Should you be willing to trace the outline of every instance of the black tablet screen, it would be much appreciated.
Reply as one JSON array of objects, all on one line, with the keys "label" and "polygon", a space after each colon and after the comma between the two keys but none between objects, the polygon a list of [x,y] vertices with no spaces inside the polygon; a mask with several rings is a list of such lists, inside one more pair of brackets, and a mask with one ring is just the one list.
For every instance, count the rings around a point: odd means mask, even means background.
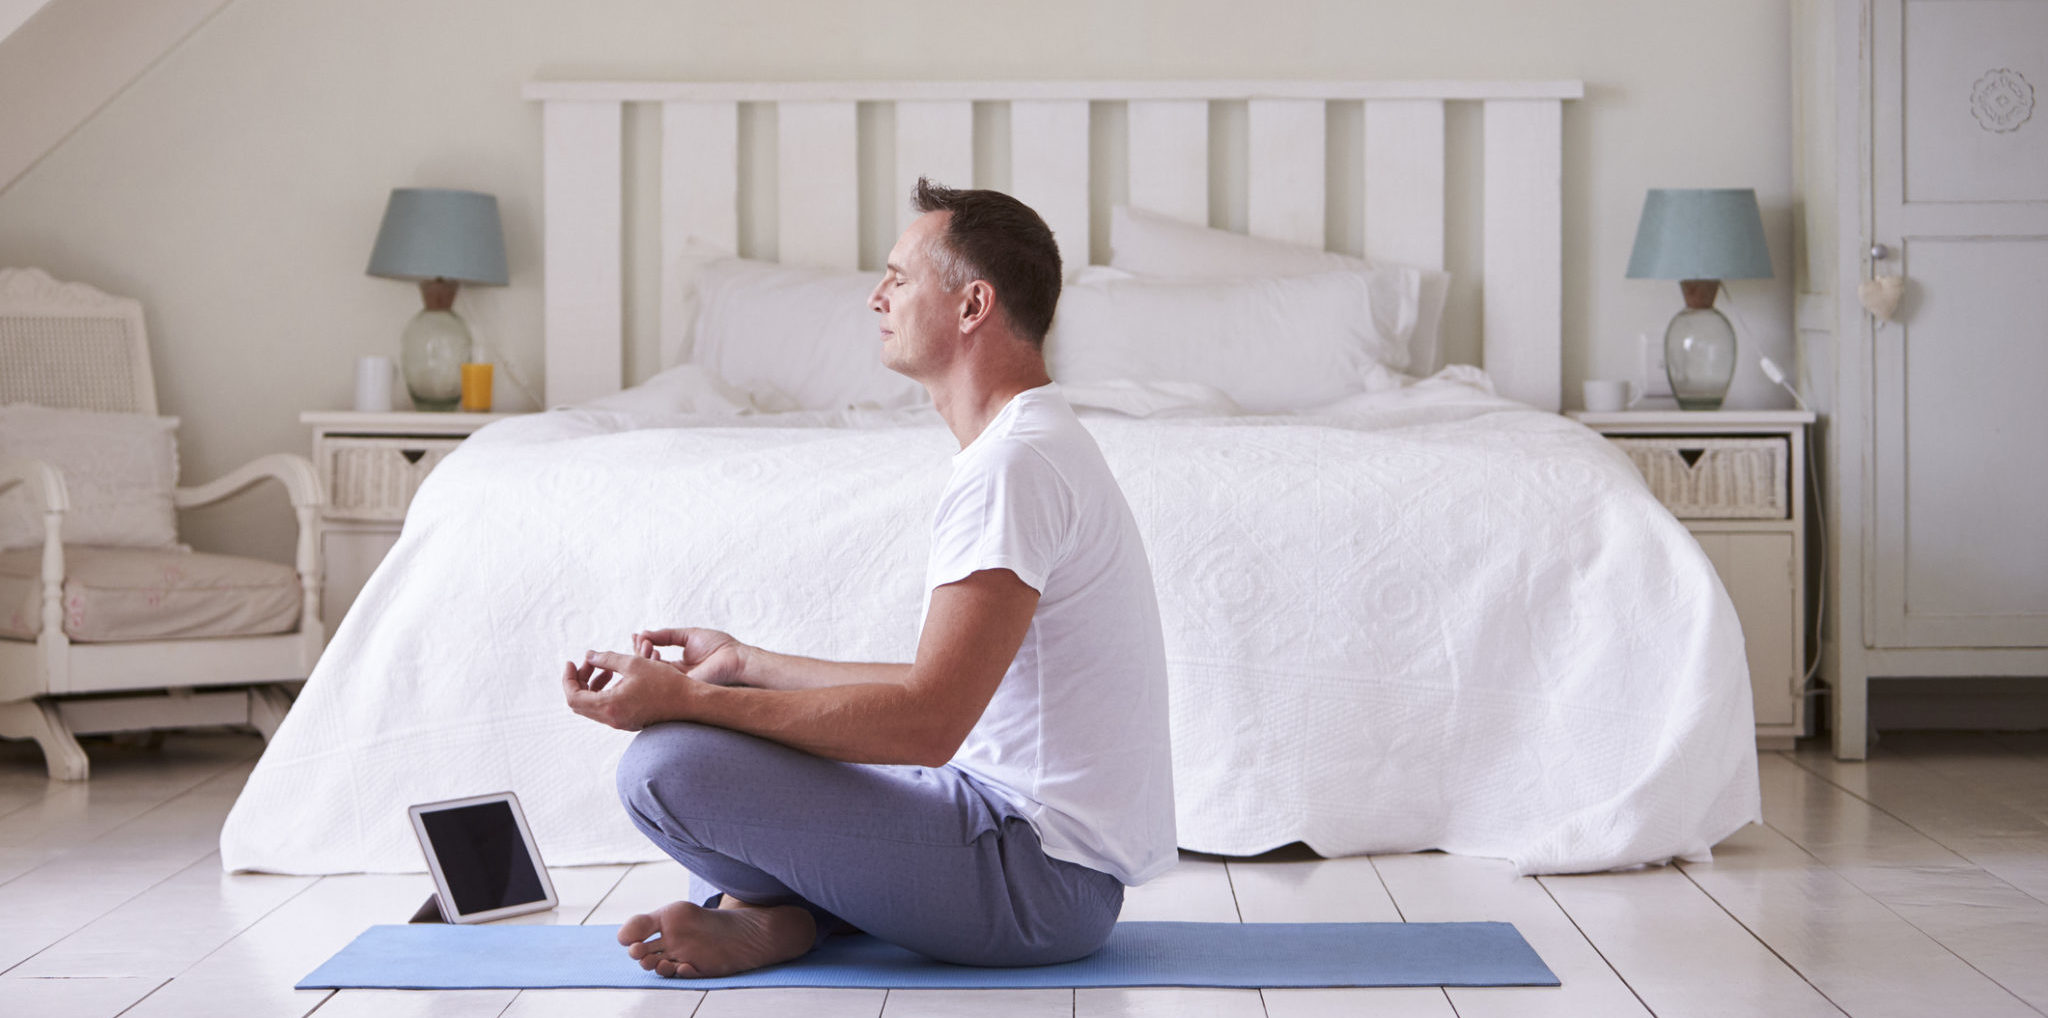
[{"label": "black tablet screen", "polygon": [[422,822],[447,882],[456,913],[471,914],[541,900],[545,897],[533,862],[522,839],[509,804],[500,801],[421,813]]}]

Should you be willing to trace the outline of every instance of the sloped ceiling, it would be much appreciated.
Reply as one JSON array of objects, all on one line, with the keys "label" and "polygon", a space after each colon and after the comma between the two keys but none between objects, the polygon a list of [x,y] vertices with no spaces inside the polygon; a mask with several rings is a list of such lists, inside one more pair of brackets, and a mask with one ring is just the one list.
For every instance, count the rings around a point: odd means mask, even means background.
[{"label": "sloped ceiling", "polygon": [[11,28],[0,41],[0,192],[9,186],[227,3],[223,0],[0,0],[0,32]]},{"label": "sloped ceiling", "polygon": [[48,0],[0,0],[0,40],[4,40],[18,28],[32,15],[47,4]]}]

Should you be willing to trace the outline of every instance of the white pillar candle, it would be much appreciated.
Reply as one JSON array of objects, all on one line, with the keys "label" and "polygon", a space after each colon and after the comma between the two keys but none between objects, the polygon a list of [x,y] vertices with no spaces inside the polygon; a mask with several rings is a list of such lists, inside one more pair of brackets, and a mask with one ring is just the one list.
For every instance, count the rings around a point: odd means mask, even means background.
[{"label": "white pillar candle", "polygon": [[365,356],[358,359],[356,382],[355,410],[366,412],[391,412],[392,379],[394,372],[392,359],[387,356]]}]

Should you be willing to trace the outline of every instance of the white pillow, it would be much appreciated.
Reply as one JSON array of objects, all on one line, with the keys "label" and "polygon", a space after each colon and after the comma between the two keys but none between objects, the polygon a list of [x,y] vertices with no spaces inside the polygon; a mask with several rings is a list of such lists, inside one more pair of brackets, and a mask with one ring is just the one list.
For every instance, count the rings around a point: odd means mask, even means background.
[{"label": "white pillow", "polygon": [[[1140,275],[1167,278],[1218,278],[1289,275],[1334,271],[1371,272],[1375,267],[1365,260],[1315,248],[1195,225],[1120,204],[1111,210],[1111,266]],[[1426,375],[1435,368],[1439,353],[1439,330],[1450,279],[1446,271],[1414,270],[1420,274],[1417,325],[1398,363],[1390,361],[1388,365],[1415,375]]]},{"label": "white pillow", "polygon": [[1309,408],[1359,392],[1399,385],[1399,379],[1385,365],[1413,330],[1415,270],[1376,273],[1338,272],[1233,280],[1181,280],[1097,278],[1065,286],[1045,347],[1049,373],[1064,388],[1083,390],[1114,382],[1193,383],[1218,390],[1249,412],[1264,413]]},{"label": "white pillow", "polygon": [[[177,547],[174,493],[179,472],[175,434],[179,419],[130,413],[106,413],[16,404],[0,407],[0,458],[42,459],[62,473],[71,506],[63,518],[62,539],[65,543],[154,548]],[[44,535],[42,508],[22,484],[0,492],[0,549],[42,545]]]},{"label": "white pillow", "polygon": [[1134,417],[1239,416],[1244,411],[1221,390],[1194,382],[1151,382],[1123,379],[1083,385],[1062,384],[1059,389],[1070,405],[1079,408],[1107,410]]},{"label": "white pillow", "polygon": [[735,416],[753,413],[755,408],[745,394],[731,387],[702,365],[687,363],[669,368],[632,387],[565,407],[642,414],[697,414]]},{"label": "white pillow", "polygon": [[900,408],[929,401],[922,385],[883,366],[880,361],[880,318],[866,305],[880,274],[779,265],[735,258],[721,258],[704,264],[695,277],[697,311],[692,359],[747,395],[762,410],[839,410],[851,407]]}]

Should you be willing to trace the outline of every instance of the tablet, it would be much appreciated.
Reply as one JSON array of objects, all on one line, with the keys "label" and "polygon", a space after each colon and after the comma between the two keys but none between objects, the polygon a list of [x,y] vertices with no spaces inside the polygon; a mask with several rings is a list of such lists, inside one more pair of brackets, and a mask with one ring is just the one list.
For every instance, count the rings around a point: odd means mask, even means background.
[{"label": "tablet", "polygon": [[443,917],[447,922],[469,924],[554,908],[558,900],[515,795],[509,791],[412,806],[408,810],[439,895]]}]

